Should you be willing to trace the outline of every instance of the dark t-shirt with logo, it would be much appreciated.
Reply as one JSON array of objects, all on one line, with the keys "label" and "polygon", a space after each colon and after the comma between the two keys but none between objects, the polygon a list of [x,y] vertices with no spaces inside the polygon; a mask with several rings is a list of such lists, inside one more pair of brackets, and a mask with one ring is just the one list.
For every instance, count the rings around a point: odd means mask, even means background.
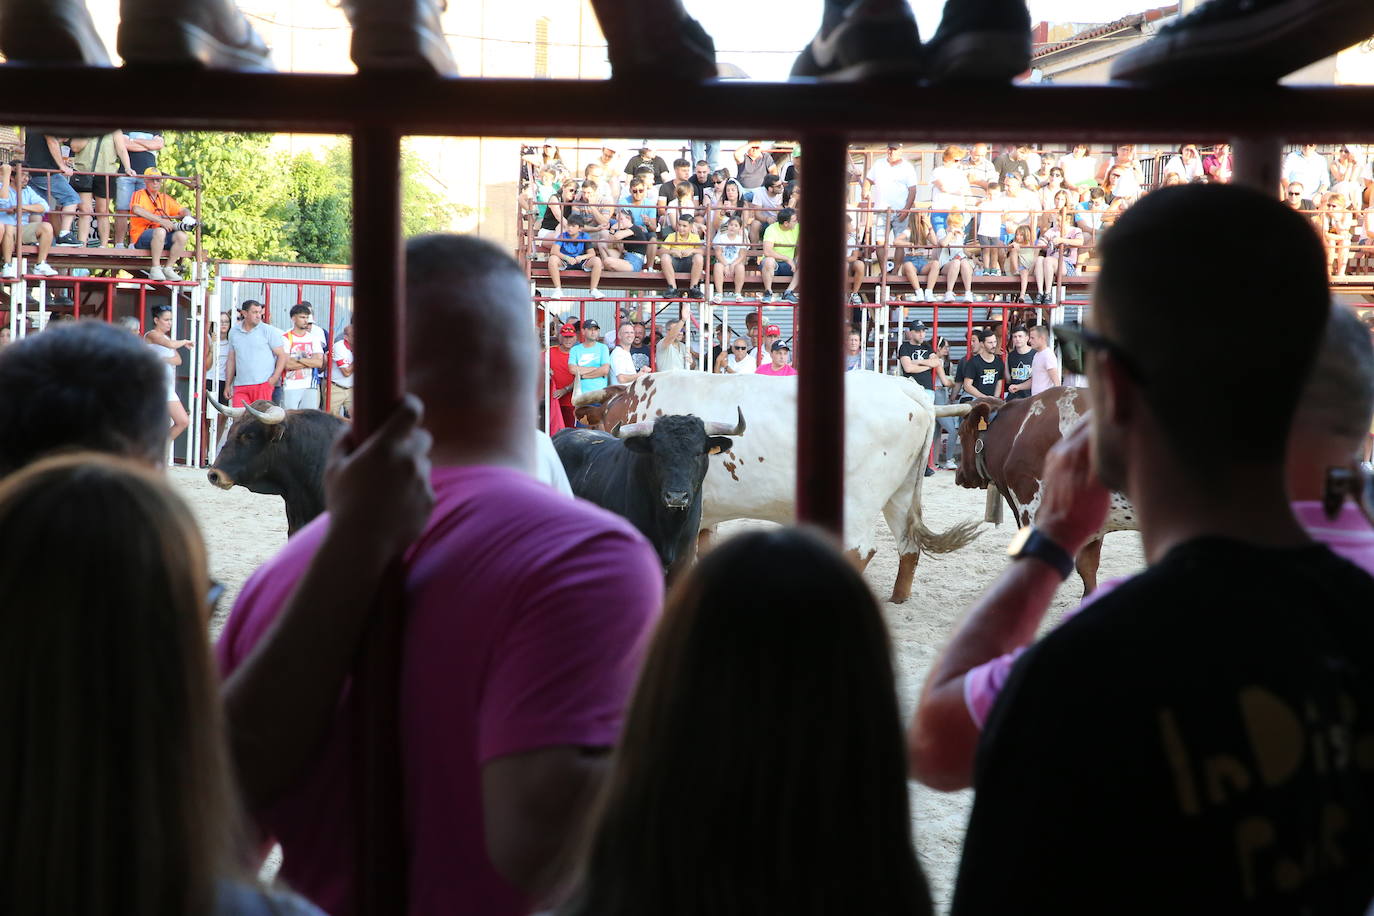
[{"label": "dark t-shirt with logo", "polygon": [[1006,370],[1001,358],[986,360],[980,355],[976,354],[965,360],[963,370],[964,378],[972,380],[974,387],[982,394],[989,397],[997,397],[997,382],[1004,382],[1006,378]]},{"label": "dark t-shirt with logo", "polygon": [[1000,913],[1227,914],[1363,914],[1374,893],[1374,578],[1320,545],[1272,549],[1221,538],[1199,538],[1176,546],[1160,561],[1088,606],[1021,654],[988,717],[976,756],[973,802],[952,909],[953,916]]},{"label": "dark t-shirt with logo", "polygon": [[926,367],[915,373],[908,373],[904,370],[900,370],[900,359],[905,356],[917,360],[928,359],[932,352],[926,343],[914,344],[905,341],[898,349],[899,369],[903,377],[914,379],[925,388],[933,389],[933,371]]},{"label": "dark t-shirt with logo", "polygon": [[[1019,354],[1013,349],[1007,353],[1008,384],[1020,384],[1030,381],[1032,373],[1032,365],[1034,357],[1034,350],[1029,350],[1024,354]],[[1031,397],[1030,388],[1007,394],[1006,400],[1022,399]]]}]

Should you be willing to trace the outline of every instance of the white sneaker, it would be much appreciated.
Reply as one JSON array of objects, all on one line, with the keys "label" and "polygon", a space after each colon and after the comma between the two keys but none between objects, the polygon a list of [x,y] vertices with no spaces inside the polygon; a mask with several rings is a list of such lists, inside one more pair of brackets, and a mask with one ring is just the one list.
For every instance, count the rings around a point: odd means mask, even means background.
[{"label": "white sneaker", "polygon": [[162,271],[166,280],[173,281],[178,281],[183,278],[173,266],[169,265],[163,268]]},{"label": "white sneaker", "polygon": [[924,301],[929,302],[934,302],[934,296],[932,290],[926,289],[924,292]]},{"label": "white sneaker", "polygon": [[964,303],[968,303],[974,300],[972,298],[969,294],[965,293],[965,294],[959,296],[957,301]]},{"label": "white sneaker", "polygon": [[597,290],[590,290],[588,295],[592,298],[597,299],[603,299],[604,295],[601,291]]},{"label": "white sneaker", "polygon": [[14,279],[16,276],[16,268],[14,262],[12,261],[6,264],[2,270],[0,270],[0,279]]},{"label": "white sneaker", "polygon": [[943,301],[950,302],[955,301],[955,296],[953,291],[947,291],[943,298]]},{"label": "white sneaker", "polygon": [[149,277],[151,280],[162,281],[167,280],[164,271],[161,267],[152,267],[149,272]]},{"label": "white sneaker", "polygon": [[723,301],[723,297],[721,293],[717,292],[712,294],[710,301],[714,304],[718,304]]},{"label": "white sneaker", "polygon": [[949,459],[940,466],[944,469],[949,470],[955,470],[958,466],[956,462],[952,459]]},{"label": "white sneaker", "polygon": [[32,270],[33,274],[44,276],[55,276],[59,272],[45,262],[40,262],[33,265]]}]

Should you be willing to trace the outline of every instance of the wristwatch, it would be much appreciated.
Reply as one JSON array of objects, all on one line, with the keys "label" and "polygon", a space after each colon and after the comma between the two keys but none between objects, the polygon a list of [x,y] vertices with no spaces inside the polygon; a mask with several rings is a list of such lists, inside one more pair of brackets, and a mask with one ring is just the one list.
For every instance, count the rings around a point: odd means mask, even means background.
[{"label": "wristwatch", "polygon": [[1014,559],[1033,557],[1043,561],[1058,572],[1062,580],[1067,579],[1074,569],[1074,559],[1063,547],[1031,524],[1021,528],[1013,537],[1007,548],[1008,555]]}]

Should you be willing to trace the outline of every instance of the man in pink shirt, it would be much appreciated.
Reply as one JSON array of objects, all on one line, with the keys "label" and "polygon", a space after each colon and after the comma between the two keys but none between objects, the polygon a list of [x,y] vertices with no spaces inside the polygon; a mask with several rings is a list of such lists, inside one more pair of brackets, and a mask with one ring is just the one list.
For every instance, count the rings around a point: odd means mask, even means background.
[{"label": "man in pink shirt", "polygon": [[[411,240],[407,247],[408,387],[432,406],[424,421],[434,439],[432,480],[436,501],[427,526],[406,555],[406,618],[400,684],[400,735],[411,914],[477,913],[514,916],[534,910],[559,888],[569,843],[575,839],[608,759],[640,661],[642,646],[662,602],[662,577],[652,548],[628,523],[584,502],[567,499],[534,479],[535,355],[532,341],[521,335],[485,334],[479,359],[453,361],[446,328],[516,326],[529,309],[527,286],[517,265],[494,245],[474,238],[432,234]],[[254,814],[264,833],[282,843],[284,879],[334,916],[356,913],[358,774],[349,704],[341,703],[312,771]],[[303,530],[247,582],[215,650],[225,674],[234,670],[269,629],[321,539],[327,514]]]},{"label": "man in pink shirt", "polygon": [[754,374],[768,376],[793,376],[798,373],[788,362],[790,355],[790,348],[784,341],[778,340],[773,342],[770,348],[771,363],[757,368]]},{"label": "man in pink shirt", "polygon": [[[1327,516],[1321,504],[1327,468],[1347,466],[1358,456],[1374,410],[1374,352],[1369,335],[1348,308],[1334,306],[1314,372],[1308,382],[1291,430],[1286,467],[1293,512],[1310,537],[1374,576],[1374,524],[1354,502],[1344,502],[1334,518]],[[915,777],[940,789],[951,790],[971,785],[973,758],[982,727],[1025,646],[977,664],[969,635],[961,631],[936,661],[920,698],[911,729],[913,748],[940,745],[939,760],[913,761]],[[1132,577],[1120,577],[1107,581],[1061,618],[1061,625]],[[949,664],[952,659],[969,652],[962,663]]]},{"label": "man in pink shirt", "polygon": [[1034,352],[1032,363],[1031,390],[1032,397],[1060,384],[1060,373],[1058,361],[1049,345],[1049,330],[1047,325],[1034,325],[1029,330],[1029,341]]}]

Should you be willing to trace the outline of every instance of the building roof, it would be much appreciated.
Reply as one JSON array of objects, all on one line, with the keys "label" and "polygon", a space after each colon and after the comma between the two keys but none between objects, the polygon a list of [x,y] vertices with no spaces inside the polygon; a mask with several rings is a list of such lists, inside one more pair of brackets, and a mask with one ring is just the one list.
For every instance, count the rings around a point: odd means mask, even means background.
[{"label": "building roof", "polygon": [[1062,41],[1045,45],[1035,51],[1032,56],[1033,60],[1042,58],[1070,48],[1079,43],[1108,36],[1120,31],[1139,28],[1145,24],[1177,14],[1180,8],[1176,5],[1160,7],[1129,15],[1107,23],[1092,26],[1077,33]]}]

